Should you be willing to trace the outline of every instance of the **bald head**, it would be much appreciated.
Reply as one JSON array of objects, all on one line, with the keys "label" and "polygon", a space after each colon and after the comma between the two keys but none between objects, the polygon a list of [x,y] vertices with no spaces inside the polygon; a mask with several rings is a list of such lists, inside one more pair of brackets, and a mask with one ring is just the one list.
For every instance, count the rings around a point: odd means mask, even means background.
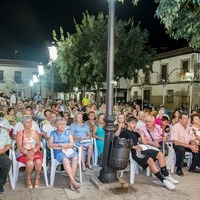
[{"label": "bald head", "polygon": [[154,126],[155,118],[151,115],[147,115],[145,118],[146,127],[148,128],[152,128]]}]

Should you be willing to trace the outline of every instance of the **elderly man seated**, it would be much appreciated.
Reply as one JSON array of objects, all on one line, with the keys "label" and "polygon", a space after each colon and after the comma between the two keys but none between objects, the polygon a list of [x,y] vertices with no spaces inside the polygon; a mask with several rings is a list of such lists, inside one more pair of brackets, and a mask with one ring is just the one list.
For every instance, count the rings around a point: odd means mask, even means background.
[{"label": "elderly man seated", "polygon": [[195,135],[188,124],[189,117],[187,113],[181,113],[179,116],[179,122],[172,126],[171,136],[171,140],[172,140],[174,144],[174,148],[176,153],[176,165],[177,169],[176,174],[180,176],[183,176],[184,174],[182,171],[183,163],[185,156],[185,151],[192,152],[193,157],[191,166],[189,170],[189,172],[198,173],[200,173],[200,169],[199,171],[196,167],[200,165],[200,155],[199,146],[197,146],[197,144],[195,140],[196,139]]},{"label": "elderly man seated", "polygon": [[5,129],[1,128],[0,129],[0,194],[4,192],[4,188],[3,187],[5,184],[7,180],[8,174],[12,163],[8,156],[8,155],[4,154],[11,148],[11,142],[12,142],[7,131]]},{"label": "elderly man seated", "polygon": [[[152,149],[155,149],[159,151],[160,145],[162,144],[163,146],[163,142],[166,142],[168,141],[168,139],[165,132],[162,130],[161,126],[154,124],[155,120],[155,119],[152,115],[148,115],[147,117],[146,115],[145,121],[146,125],[140,128],[141,134],[143,134],[144,137],[146,141],[146,143],[152,147]],[[166,143],[167,144],[168,152],[168,156],[167,154],[165,158],[166,164],[166,166],[169,171],[171,170],[171,166],[172,166],[175,155],[175,153],[173,147],[172,147]]]}]

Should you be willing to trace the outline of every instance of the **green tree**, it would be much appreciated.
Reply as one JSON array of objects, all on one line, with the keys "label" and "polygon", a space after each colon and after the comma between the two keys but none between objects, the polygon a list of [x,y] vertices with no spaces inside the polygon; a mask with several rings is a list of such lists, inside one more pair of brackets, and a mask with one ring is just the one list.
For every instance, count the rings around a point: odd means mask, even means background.
[{"label": "green tree", "polygon": [[[166,29],[168,34],[173,38],[178,40],[179,39],[185,39],[191,47],[195,49],[200,48],[200,0],[155,0],[155,3],[159,3],[156,12],[156,16],[160,19],[162,24],[164,25]],[[133,0],[134,5],[136,5],[139,1],[140,0]],[[117,1],[124,2],[124,0],[123,0],[119,0]]]},{"label": "green tree", "polygon": [[[54,38],[57,42],[58,46],[58,56],[57,63],[62,82],[72,86],[81,87],[86,87],[97,86],[97,95],[102,83],[106,81],[107,51],[107,40],[108,30],[107,17],[101,13],[96,17],[91,15],[87,12],[83,14],[83,18],[80,25],[75,22],[76,32],[72,34],[67,33],[67,37],[64,37],[63,28],[60,29],[60,39],[58,40],[54,30]],[[122,77],[130,81],[136,72],[140,69],[144,68],[148,65],[151,66],[154,59],[153,52],[147,45],[148,41],[148,32],[140,29],[138,24],[135,28],[133,19],[129,19],[128,21],[116,20],[115,31],[115,77],[121,78]]]},{"label": "green tree", "polygon": [[179,38],[185,39],[190,44],[188,45],[194,48],[200,48],[200,0],[167,0],[169,1],[162,0],[158,0],[159,4],[157,10],[156,9],[156,14],[161,21],[164,25],[167,31],[172,38],[177,39],[181,39]]}]

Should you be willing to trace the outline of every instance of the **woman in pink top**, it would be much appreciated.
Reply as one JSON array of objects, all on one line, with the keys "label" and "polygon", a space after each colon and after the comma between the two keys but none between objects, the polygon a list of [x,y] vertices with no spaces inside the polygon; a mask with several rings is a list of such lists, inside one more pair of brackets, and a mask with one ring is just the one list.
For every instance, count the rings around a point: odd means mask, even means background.
[{"label": "woman in pink top", "polygon": [[164,114],[164,109],[161,108],[159,111],[154,123],[160,126],[162,123],[162,117],[163,117],[165,113]]},{"label": "woman in pink top", "polygon": [[40,151],[41,143],[38,133],[32,129],[32,117],[28,115],[26,115],[22,118],[22,122],[24,126],[24,130],[18,132],[17,135],[16,142],[17,140],[17,153],[16,157],[18,162],[21,162],[26,165],[26,185],[29,189],[33,187],[31,180],[31,174],[34,168],[35,168],[35,178],[34,187],[37,188],[39,187],[40,174],[42,167],[42,161],[43,157]]}]

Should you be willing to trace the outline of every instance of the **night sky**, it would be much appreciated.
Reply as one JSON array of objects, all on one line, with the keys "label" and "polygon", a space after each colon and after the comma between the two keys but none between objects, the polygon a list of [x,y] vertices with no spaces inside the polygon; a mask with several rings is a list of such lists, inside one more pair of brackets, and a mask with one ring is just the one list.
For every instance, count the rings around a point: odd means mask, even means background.
[{"label": "night sky", "polygon": [[[95,15],[101,12],[108,15],[108,4],[107,0],[47,0],[1,0],[0,17],[0,58],[14,59],[15,55],[15,50],[19,50],[15,57],[18,59],[31,60],[44,63],[47,62],[48,56],[47,46],[53,41],[52,34],[52,30],[54,29],[58,31],[61,25],[66,32],[74,33],[74,25],[73,18],[80,24],[82,17],[82,13],[88,10],[89,14],[93,14]],[[153,0],[140,0],[138,6],[133,6],[131,2],[133,0],[125,0],[125,4],[116,3],[116,17],[119,19],[126,19],[134,17],[136,24],[140,21],[141,28],[146,28],[150,33],[150,43],[151,47],[156,48],[160,51],[163,50],[169,50],[179,48],[187,45],[187,43],[183,41],[177,41],[169,38],[160,22],[155,16],[156,5]]]}]

